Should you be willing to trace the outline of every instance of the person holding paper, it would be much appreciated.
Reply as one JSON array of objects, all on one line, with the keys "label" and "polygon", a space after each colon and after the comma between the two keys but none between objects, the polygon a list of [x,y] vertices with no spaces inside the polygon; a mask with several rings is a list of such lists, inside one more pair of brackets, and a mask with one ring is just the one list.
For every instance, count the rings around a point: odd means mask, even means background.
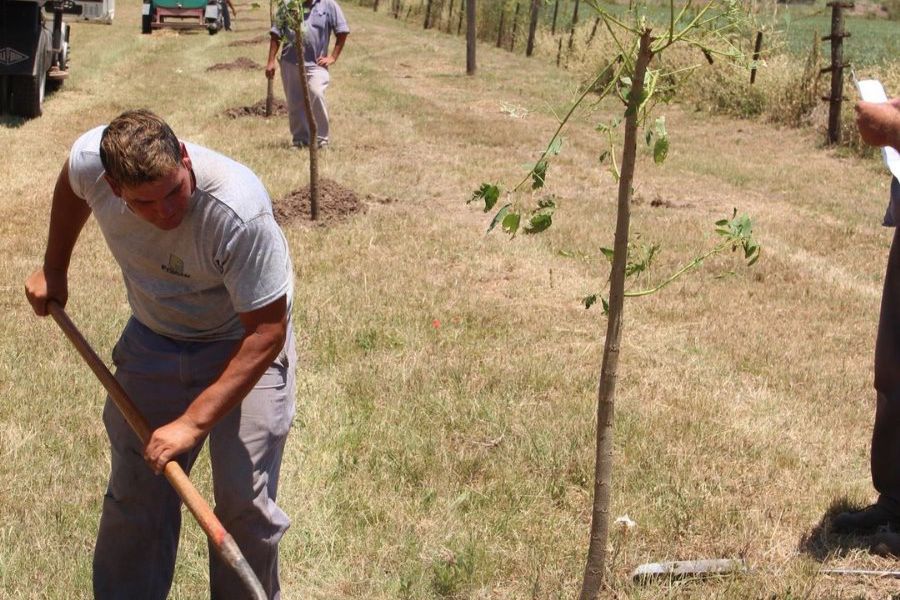
[{"label": "person holding paper", "polygon": [[[895,231],[887,264],[875,352],[875,373],[874,384],[877,394],[876,409],[871,448],[871,472],[874,489],[879,493],[876,503],[858,511],[840,513],[832,522],[832,529],[838,533],[866,534],[888,529],[900,533],[900,232]],[[872,145],[900,149],[900,98],[882,102],[860,101],[856,106],[857,122],[862,139]],[[891,200],[884,219],[884,225],[894,227],[900,217],[900,183],[895,176],[891,183]]]},{"label": "person holding paper", "polygon": [[863,101],[857,103],[856,107],[857,117],[857,122],[862,139],[870,145],[883,147],[888,145],[900,151],[900,98],[895,98],[884,103],[867,102]]}]

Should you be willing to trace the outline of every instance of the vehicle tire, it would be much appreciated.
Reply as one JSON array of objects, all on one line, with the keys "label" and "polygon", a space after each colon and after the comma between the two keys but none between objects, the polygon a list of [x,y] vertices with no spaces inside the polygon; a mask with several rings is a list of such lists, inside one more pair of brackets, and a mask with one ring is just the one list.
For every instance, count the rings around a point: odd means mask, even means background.
[{"label": "vehicle tire", "polygon": [[46,69],[42,63],[38,70],[38,74],[34,76],[16,76],[10,78],[11,97],[10,113],[16,115],[28,118],[40,117],[42,113],[42,105],[46,89]]},{"label": "vehicle tire", "polygon": [[142,15],[142,26],[141,30],[142,34],[152,34],[152,24],[154,13],[155,12],[151,4],[150,15]]},{"label": "vehicle tire", "polygon": [[[60,52],[57,57],[57,68],[61,71],[67,71],[69,59],[69,28],[66,26]],[[56,91],[61,88],[64,80],[59,78],[52,78],[48,77],[46,83],[46,92],[50,93]]]}]

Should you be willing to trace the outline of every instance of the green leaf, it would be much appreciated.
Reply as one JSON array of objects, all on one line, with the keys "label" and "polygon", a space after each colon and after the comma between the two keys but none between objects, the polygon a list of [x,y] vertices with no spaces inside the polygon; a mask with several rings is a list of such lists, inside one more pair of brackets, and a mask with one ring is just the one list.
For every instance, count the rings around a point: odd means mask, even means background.
[{"label": "green leaf", "polygon": [[586,309],[590,309],[593,304],[597,302],[598,296],[597,294],[592,294],[587,296],[582,299],[582,302],[585,308]]},{"label": "green leaf", "polygon": [[607,149],[601,153],[599,157],[599,163],[603,163],[608,157],[610,153]]},{"label": "green leaf", "polygon": [[562,138],[557,136],[551,142],[546,153],[554,155],[558,155],[560,152],[562,144]]},{"label": "green leaf", "polygon": [[536,190],[542,188],[545,182],[546,175],[548,164],[545,159],[541,159],[532,169],[532,190]]},{"label": "green leaf", "polygon": [[524,229],[525,234],[534,234],[542,232],[551,226],[552,222],[552,215],[548,212],[541,212],[533,215],[530,219],[528,224]]},{"label": "green leaf", "polygon": [[614,258],[614,250],[609,248],[604,247],[600,247],[600,251],[607,259],[610,263],[612,263]]},{"label": "green leaf", "polygon": [[492,221],[487,230],[488,233],[493,230],[498,224],[502,222],[507,215],[512,204],[506,204],[496,213]]},{"label": "green leaf", "polygon": [[521,216],[519,213],[508,211],[502,220],[502,227],[505,232],[514,235],[518,230],[520,222]]},{"label": "green leaf", "polygon": [[653,151],[654,161],[656,164],[660,164],[664,162],[667,156],[669,148],[669,141],[667,137],[661,137],[656,140]]},{"label": "green leaf", "polygon": [[500,196],[500,190],[498,186],[486,183],[482,183],[481,187],[473,193],[473,196],[466,202],[468,204],[479,199],[483,199],[485,203],[484,212],[489,212],[494,207]]},{"label": "green leaf", "polygon": [[665,125],[665,117],[661,116],[656,121],[654,126],[656,137],[656,141],[653,152],[654,156],[654,162],[657,164],[664,162],[667,156],[669,148],[669,141]]},{"label": "green leaf", "polygon": [[609,303],[607,299],[602,297],[601,296],[601,301],[603,310],[602,311],[602,315],[607,316],[609,313]]}]

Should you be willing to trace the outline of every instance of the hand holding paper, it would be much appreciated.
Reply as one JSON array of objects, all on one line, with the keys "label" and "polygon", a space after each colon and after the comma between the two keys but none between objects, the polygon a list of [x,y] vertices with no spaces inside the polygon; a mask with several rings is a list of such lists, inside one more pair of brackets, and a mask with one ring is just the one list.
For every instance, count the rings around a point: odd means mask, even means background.
[{"label": "hand holding paper", "polygon": [[863,139],[869,143],[882,146],[882,151],[885,162],[893,175],[900,180],[900,154],[895,147],[900,145],[900,99],[888,100],[885,90],[879,80],[857,80],[857,86],[863,101],[857,104],[857,122]]}]

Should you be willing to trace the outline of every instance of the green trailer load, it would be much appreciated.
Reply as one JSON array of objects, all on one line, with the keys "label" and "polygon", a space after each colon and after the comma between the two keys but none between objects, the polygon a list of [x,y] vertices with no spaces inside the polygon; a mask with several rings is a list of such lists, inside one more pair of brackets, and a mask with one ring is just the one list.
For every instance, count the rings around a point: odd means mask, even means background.
[{"label": "green trailer load", "polygon": [[164,28],[187,29],[206,28],[211,35],[216,33],[224,27],[223,19],[222,0],[144,0],[142,18],[142,33],[149,34],[155,29]]}]

